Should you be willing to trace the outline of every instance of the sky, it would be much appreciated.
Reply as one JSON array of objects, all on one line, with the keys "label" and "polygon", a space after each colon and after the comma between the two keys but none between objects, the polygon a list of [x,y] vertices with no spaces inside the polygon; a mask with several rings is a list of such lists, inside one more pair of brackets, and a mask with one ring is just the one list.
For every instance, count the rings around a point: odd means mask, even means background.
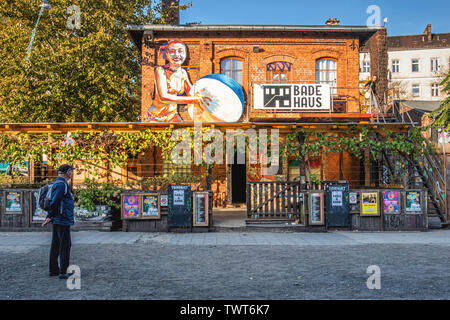
[{"label": "sky", "polygon": [[367,14],[368,7],[375,4],[379,9],[382,26],[384,17],[389,18],[386,27],[389,36],[415,34],[422,34],[427,24],[432,24],[432,33],[450,33],[450,1],[446,0],[427,1],[423,0],[376,0],[370,1],[360,0],[231,0],[180,0],[181,5],[192,2],[193,6],[180,13],[180,24],[197,22],[204,24],[251,24],[274,25],[324,25],[327,18],[338,18],[341,25],[367,25],[367,20],[374,21],[372,17],[377,12],[372,10]]}]

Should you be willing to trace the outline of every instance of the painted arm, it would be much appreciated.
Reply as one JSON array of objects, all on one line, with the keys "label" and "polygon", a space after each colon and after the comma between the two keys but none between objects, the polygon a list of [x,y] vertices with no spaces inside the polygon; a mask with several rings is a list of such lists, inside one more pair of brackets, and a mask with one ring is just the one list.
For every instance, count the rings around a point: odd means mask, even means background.
[{"label": "painted arm", "polygon": [[197,104],[202,102],[202,96],[179,96],[172,94],[168,93],[167,82],[167,78],[164,72],[163,68],[155,68],[155,74],[156,86],[159,96],[162,101],[168,102],[172,102],[178,104]]}]

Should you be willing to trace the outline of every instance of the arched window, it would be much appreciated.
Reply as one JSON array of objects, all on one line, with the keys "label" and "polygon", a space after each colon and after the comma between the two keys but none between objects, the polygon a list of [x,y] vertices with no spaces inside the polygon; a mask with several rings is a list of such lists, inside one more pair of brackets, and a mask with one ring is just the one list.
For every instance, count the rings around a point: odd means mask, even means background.
[{"label": "arched window", "polygon": [[235,58],[228,58],[221,61],[221,74],[223,74],[231,78],[241,85],[242,86],[243,65],[242,61]]},{"label": "arched window", "polygon": [[267,80],[272,81],[275,83],[280,82],[286,82],[287,80],[291,80],[291,76],[292,64],[284,61],[279,61],[277,62],[273,62],[267,65]]},{"label": "arched window", "polygon": [[335,60],[327,59],[320,59],[316,61],[316,83],[328,83],[330,86],[330,94],[337,94],[337,63]]}]

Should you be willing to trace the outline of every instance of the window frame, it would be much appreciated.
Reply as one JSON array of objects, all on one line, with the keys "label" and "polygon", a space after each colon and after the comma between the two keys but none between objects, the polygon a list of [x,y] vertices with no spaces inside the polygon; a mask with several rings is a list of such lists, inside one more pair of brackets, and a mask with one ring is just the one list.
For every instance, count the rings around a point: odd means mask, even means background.
[{"label": "window frame", "polygon": [[[326,83],[330,84],[330,94],[333,95],[337,95],[337,90],[338,82],[337,84],[338,72],[338,63],[337,59],[328,57],[323,57],[316,59],[315,67],[316,83]],[[333,61],[335,64],[335,69],[328,69],[328,63],[326,63],[326,69],[320,69],[319,70],[318,65],[320,61]],[[326,76],[326,80],[319,81],[318,76],[319,71],[320,72],[325,72]],[[333,80],[328,80],[329,76],[333,71],[335,74],[335,79]],[[333,86],[334,83],[334,88]]]},{"label": "window frame", "polygon": [[[412,90],[411,92],[413,97],[420,97],[421,93],[420,84],[412,84]],[[418,90],[417,96],[416,94],[415,96],[414,90],[416,86]]]},{"label": "window frame", "polygon": [[[411,60],[411,72],[420,72],[420,59],[416,58],[412,59]],[[414,70],[414,66],[417,65],[417,70]],[[417,61],[417,63],[414,63],[414,61]]]},{"label": "window frame", "polygon": [[431,96],[434,97],[439,97],[440,95],[440,91],[439,84],[433,83],[435,84],[431,84]]},{"label": "window frame", "polygon": [[[220,74],[226,75],[229,76],[223,72],[226,71],[230,71],[231,76],[229,77],[231,78],[237,82],[240,86],[243,86],[244,80],[244,61],[242,58],[236,57],[225,57],[221,59],[220,59],[219,63],[220,69]],[[230,60],[231,64],[231,68],[229,69],[225,69],[222,67],[223,63],[228,60]],[[241,65],[241,69],[237,69],[233,68],[233,61],[239,61]],[[240,81],[236,80],[234,76],[234,73],[238,71],[242,72],[241,73]]]},{"label": "window frame", "polygon": [[365,73],[370,73],[371,66],[370,65],[370,61],[366,60],[365,59],[362,63],[362,72]]},{"label": "window frame", "polygon": [[438,58],[430,58],[431,66],[430,71],[433,72],[439,71],[440,67],[440,59]]},{"label": "window frame", "polygon": [[[266,79],[267,81],[271,81],[274,83],[284,83],[292,80],[292,68],[293,64],[287,61],[273,61],[267,64],[266,65]],[[280,68],[275,68],[275,70],[268,70],[269,65],[273,64],[275,63],[279,63],[284,65],[290,65],[289,68],[283,68],[283,70],[279,69]],[[279,79],[274,79],[274,75],[278,75]],[[284,79],[280,79],[283,74],[285,77]]]},{"label": "window frame", "polygon": [[391,61],[391,69],[392,73],[399,73],[400,71],[400,60],[398,59],[396,59]]}]

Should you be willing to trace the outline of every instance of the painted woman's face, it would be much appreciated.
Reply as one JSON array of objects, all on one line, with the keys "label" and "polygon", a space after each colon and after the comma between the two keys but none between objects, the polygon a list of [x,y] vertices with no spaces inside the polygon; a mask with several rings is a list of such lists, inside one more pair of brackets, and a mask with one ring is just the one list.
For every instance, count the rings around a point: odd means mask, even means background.
[{"label": "painted woman's face", "polygon": [[170,45],[167,50],[167,57],[170,64],[172,66],[180,67],[182,65],[186,58],[186,49],[184,45],[180,43],[176,43]]}]

